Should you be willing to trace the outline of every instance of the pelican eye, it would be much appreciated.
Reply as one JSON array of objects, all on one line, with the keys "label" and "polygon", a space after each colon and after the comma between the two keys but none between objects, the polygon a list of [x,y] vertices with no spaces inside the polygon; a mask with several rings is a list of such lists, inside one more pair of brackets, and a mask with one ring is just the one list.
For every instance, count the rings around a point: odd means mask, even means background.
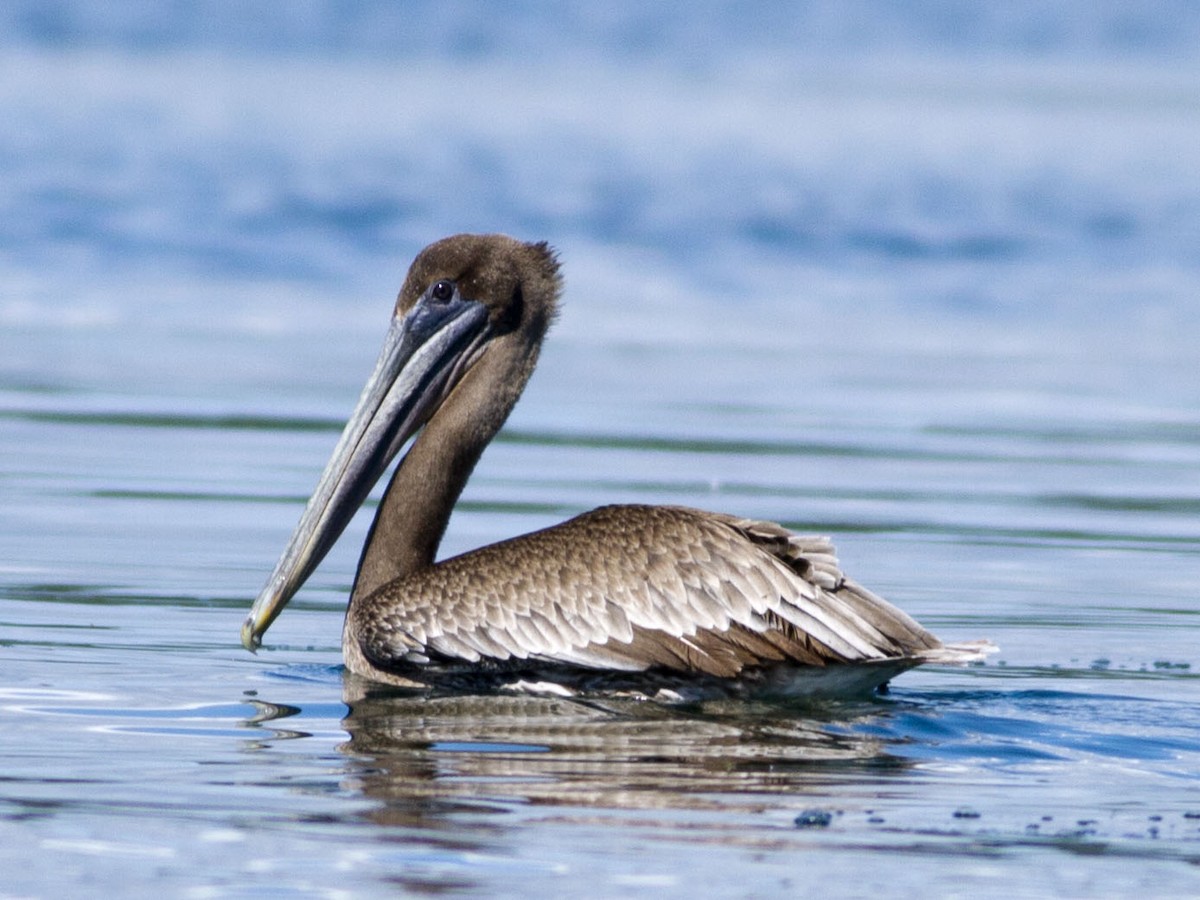
[{"label": "pelican eye", "polygon": [[432,299],[443,302],[450,300],[453,296],[455,292],[455,286],[453,282],[448,280],[443,279],[438,281],[432,285],[429,292]]}]

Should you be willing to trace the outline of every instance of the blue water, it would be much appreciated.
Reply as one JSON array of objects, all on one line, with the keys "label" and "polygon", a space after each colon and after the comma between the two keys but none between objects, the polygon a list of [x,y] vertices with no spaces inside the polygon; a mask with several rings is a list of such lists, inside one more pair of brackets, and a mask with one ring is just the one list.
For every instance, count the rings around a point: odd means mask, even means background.
[{"label": "blue water", "polygon": [[[995,7],[889,3],[508,5],[285,3],[28,3],[0,8],[0,531],[0,895],[366,896],[387,893],[796,896],[818,886],[829,896],[1194,896],[1200,892],[1200,578],[1200,13],[1187,4],[1023,3]],[[437,236],[496,229],[557,246],[567,275],[567,299],[527,394],[469,485],[443,547],[452,554],[615,501],[687,503],[835,534],[845,568],[948,639],[992,638],[1003,650],[983,667],[908,672],[881,699],[805,707],[579,705],[535,698],[379,699],[343,693],[340,618],[368,520],[360,516],[253,657],[237,645],[239,623],[282,548],[375,356],[393,296],[414,253]]]}]

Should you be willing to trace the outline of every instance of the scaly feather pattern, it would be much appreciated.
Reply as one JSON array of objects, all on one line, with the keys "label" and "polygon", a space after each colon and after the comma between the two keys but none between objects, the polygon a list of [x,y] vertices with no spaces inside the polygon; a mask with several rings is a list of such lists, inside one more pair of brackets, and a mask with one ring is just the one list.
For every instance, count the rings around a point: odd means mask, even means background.
[{"label": "scaly feather pattern", "polygon": [[547,665],[633,672],[653,669],[726,678],[778,663],[813,666],[913,657],[915,662],[944,645],[911,618],[843,575],[828,538],[793,535],[779,525],[679,507],[622,505],[602,507],[554,527],[473,551],[387,584],[362,605],[372,613],[352,625],[371,664],[411,675],[418,667],[459,663],[519,670],[522,661],[545,672]]}]

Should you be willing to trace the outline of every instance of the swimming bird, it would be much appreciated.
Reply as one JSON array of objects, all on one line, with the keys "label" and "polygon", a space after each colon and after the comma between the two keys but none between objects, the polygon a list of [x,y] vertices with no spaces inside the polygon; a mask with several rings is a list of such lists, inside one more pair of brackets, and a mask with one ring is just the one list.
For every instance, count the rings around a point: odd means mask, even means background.
[{"label": "swimming bird", "polygon": [[416,256],[399,294],[380,356],[294,533],[241,629],[242,644],[251,650],[329,550],[387,467],[414,434],[381,499],[360,559],[343,627],[343,655],[347,669],[372,681],[407,687],[513,687],[557,693],[627,689],[668,698],[755,690],[784,693],[868,692],[906,669],[925,662],[961,663],[979,659],[992,648],[986,641],[946,646],[916,621],[844,575],[828,538],[796,535],[774,523],[676,506],[612,505],[589,511],[559,525],[434,562],[453,507],[485,448],[501,428],[533,373],[542,342],[555,316],[563,286],[556,254],[546,243],[527,243],[502,235],[463,235],[438,240]]}]

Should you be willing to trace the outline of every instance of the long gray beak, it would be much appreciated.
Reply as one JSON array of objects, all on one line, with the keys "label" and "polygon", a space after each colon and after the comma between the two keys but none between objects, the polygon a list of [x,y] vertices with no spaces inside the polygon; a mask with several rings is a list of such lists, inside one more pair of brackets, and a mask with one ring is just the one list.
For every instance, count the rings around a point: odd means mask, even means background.
[{"label": "long gray beak", "polygon": [[264,633],[331,548],[403,445],[430,417],[482,349],[488,334],[488,314],[484,304],[461,298],[456,290],[451,300],[435,300],[428,291],[406,315],[394,317],[374,369],[309,502],[285,550],[241,627],[241,643],[252,652],[259,647]]}]

